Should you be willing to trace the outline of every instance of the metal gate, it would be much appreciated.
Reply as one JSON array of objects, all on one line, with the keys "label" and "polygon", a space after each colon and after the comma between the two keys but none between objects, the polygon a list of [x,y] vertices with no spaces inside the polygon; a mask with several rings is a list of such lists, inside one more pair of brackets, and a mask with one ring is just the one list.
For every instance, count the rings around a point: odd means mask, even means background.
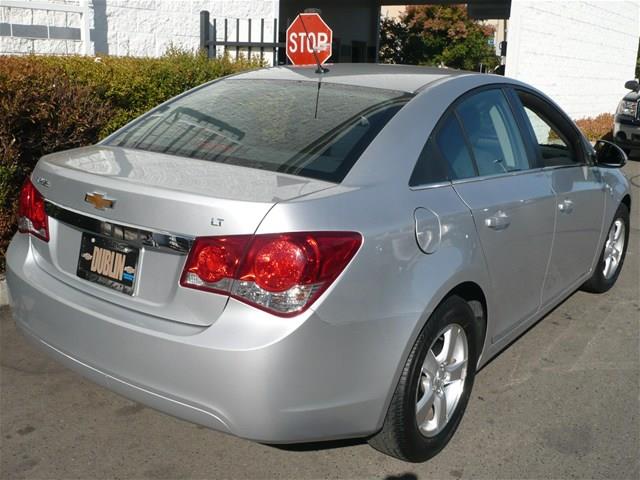
[{"label": "metal gate", "polygon": [[[278,40],[278,19],[268,20],[263,18],[259,19],[260,25],[260,40],[256,41],[252,39],[253,19],[242,20],[236,19],[231,20],[226,18],[219,22],[215,17],[211,23],[209,11],[200,11],[200,48],[206,51],[209,58],[215,58],[219,47],[223,47],[225,53],[232,49],[237,56],[246,49],[248,58],[255,54],[259,54],[261,60],[265,60],[265,54],[272,55],[272,65],[278,65],[278,49],[285,47],[285,43]],[[265,41],[265,25],[267,21],[273,22],[273,41]],[[235,38],[229,39],[230,26],[235,26]],[[242,25],[246,25],[247,36],[241,36],[241,29]],[[218,28],[223,30],[223,40],[218,40]]]}]

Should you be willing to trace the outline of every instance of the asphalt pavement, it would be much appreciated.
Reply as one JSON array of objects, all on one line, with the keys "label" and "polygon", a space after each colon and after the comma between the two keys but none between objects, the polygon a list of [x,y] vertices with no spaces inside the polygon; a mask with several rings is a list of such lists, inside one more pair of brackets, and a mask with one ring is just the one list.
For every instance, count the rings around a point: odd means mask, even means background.
[{"label": "asphalt pavement", "polygon": [[383,455],[361,441],[306,445],[284,448],[256,444],[199,427],[150,410],[86,381],[29,346],[17,332],[8,307],[0,307],[0,479],[185,478],[366,478],[370,479],[551,478],[589,478],[640,479],[640,208],[640,160],[625,166],[626,175],[634,182],[631,237],[626,263],[617,285],[607,294],[597,296],[578,291],[479,372],[467,412],[453,440],[441,454],[424,464],[408,464]]}]

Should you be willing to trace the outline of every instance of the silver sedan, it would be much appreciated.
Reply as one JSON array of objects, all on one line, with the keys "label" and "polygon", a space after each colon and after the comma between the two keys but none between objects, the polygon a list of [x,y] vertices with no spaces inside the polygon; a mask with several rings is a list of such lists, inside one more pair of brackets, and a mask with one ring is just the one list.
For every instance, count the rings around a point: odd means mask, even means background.
[{"label": "silver sedan", "polygon": [[241,74],[205,84],[152,110],[97,145],[43,156],[20,194],[19,229],[7,254],[7,277],[13,314],[24,335],[70,368],[127,397],[183,419],[260,442],[291,443],[364,436],[380,451],[410,461],[424,461],[439,452],[453,436],[468,403],[476,371],[579,287],[600,294],[613,286],[622,268],[628,239],[630,199],[627,182],[618,168],[627,160],[623,152],[608,142],[589,143],[562,110],[537,89],[506,78],[440,69],[374,65],[335,65],[326,74],[303,68],[273,68]]}]

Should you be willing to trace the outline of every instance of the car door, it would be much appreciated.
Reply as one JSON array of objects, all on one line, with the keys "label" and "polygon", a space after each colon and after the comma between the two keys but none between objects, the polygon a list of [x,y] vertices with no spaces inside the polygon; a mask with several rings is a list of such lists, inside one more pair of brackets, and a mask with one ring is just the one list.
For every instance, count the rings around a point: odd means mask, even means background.
[{"label": "car door", "polygon": [[598,169],[591,162],[584,148],[582,137],[574,126],[557,108],[535,93],[522,89],[516,89],[515,92],[524,110],[526,127],[537,151],[539,161],[550,178],[556,197],[557,216],[554,242],[548,271],[542,295],[542,304],[546,305],[554,302],[568,290],[577,287],[588,275],[596,259],[601,234],[605,203],[605,187]]},{"label": "car door", "polygon": [[522,136],[522,121],[515,115],[504,91],[500,88],[490,88],[475,92],[458,102],[453,111],[461,133],[459,141],[464,146],[475,171],[475,175],[453,180],[453,185],[458,194],[471,210],[486,260],[492,284],[493,314],[493,331],[489,332],[492,342],[497,342],[513,329],[536,313],[540,306],[541,293],[552,246],[555,218],[555,195],[548,175],[536,166],[533,151]]}]

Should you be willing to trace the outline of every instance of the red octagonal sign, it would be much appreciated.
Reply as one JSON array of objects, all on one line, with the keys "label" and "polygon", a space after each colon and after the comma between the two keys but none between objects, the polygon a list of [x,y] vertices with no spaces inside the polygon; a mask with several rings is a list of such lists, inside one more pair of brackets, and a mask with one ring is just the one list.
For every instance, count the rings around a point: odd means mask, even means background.
[{"label": "red octagonal sign", "polygon": [[[317,13],[302,13],[294,20],[287,30],[286,39],[286,52],[287,56],[293,65],[316,65],[318,61],[323,64],[332,56],[332,41],[333,33],[331,29]],[[314,54],[314,49],[317,55],[317,60]]]}]

